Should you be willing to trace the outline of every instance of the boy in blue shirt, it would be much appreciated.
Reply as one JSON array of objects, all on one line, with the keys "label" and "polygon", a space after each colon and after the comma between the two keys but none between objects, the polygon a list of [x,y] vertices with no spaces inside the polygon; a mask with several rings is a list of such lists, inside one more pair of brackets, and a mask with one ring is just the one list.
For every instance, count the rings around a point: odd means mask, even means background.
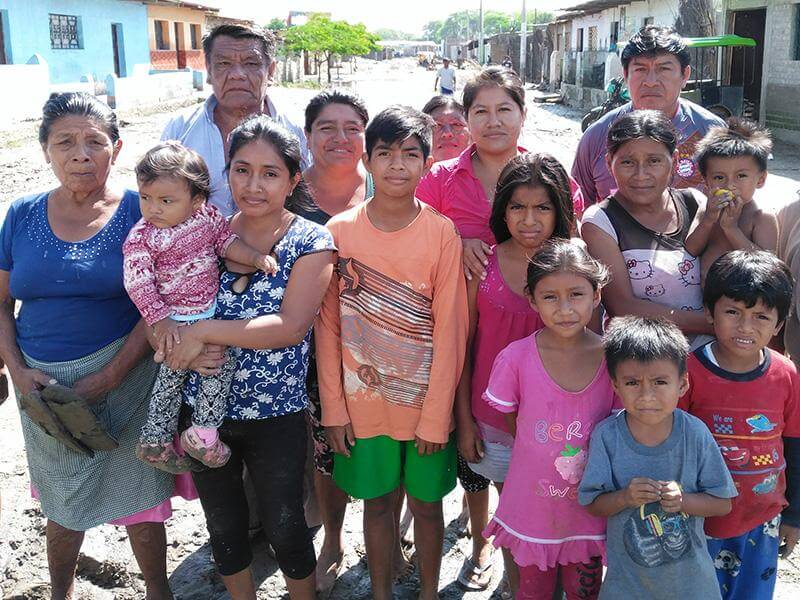
[{"label": "boy in blue shirt", "polygon": [[701,421],[676,407],[688,384],[686,369],[688,343],[679,329],[669,321],[630,316],[613,319],[604,338],[607,367],[624,410],[598,424],[591,436],[588,462],[579,489],[579,501],[592,515],[608,517],[607,552],[608,570],[600,592],[600,599],[639,598],[673,600],[677,598],[720,599],[712,562],[706,551],[703,518],[728,514],[736,490],[712,436]]}]

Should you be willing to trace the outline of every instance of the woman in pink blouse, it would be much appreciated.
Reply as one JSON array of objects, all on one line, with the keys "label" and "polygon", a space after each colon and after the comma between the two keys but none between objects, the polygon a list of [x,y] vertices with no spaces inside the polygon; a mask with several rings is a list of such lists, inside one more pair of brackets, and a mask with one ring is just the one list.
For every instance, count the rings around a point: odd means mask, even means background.
[{"label": "woman in pink blouse", "polygon": [[[464,241],[464,267],[468,280],[474,275],[485,279],[485,268],[495,240],[488,225],[498,177],[508,161],[526,150],[517,145],[526,116],[524,87],[517,74],[499,67],[488,67],[467,83],[463,92],[463,103],[473,143],[456,158],[436,164],[422,180],[416,190],[417,197],[453,220]],[[576,214],[582,214],[583,200],[579,187],[571,180],[571,186]]]}]

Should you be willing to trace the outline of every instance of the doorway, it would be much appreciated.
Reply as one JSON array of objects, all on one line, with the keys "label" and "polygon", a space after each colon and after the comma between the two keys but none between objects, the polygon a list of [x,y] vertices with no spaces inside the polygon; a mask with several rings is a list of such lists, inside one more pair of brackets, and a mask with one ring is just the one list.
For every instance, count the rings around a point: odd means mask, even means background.
[{"label": "doorway", "polygon": [[733,48],[730,66],[730,85],[743,85],[744,96],[743,116],[755,120],[759,118],[763,68],[766,16],[766,8],[733,12],[733,21],[732,30],[734,34],[744,37],[752,38],[756,43],[756,47],[752,49],[740,48]]},{"label": "doorway", "polygon": [[111,23],[112,37],[112,43],[114,66],[114,71],[117,77],[126,77],[126,69],[124,53],[124,45],[122,27],[122,23]]},{"label": "doorway", "polygon": [[5,12],[7,11],[0,10],[0,64],[8,64],[8,57],[6,56],[5,43],[5,35],[6,17],[7,19]]},{"label": "doorway", "polygon": [[186,68],[186,53],[183,22],[174,22],[174,29],[175,47],[177,58],[177,68],[182,69]]}]

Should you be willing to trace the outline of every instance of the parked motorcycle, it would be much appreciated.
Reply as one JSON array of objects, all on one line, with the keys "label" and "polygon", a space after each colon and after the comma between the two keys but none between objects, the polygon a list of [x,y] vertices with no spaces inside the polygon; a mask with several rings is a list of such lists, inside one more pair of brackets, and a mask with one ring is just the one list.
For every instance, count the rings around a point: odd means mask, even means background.
[{"label": "parked motorcycle", "polygon": [[608,97],[603,104],[590,110],[583,118],[581,124],[582,133],[593,123],[607,113],[625,104],[631,100],[628,91],[625,87],[623,78],[619,77],[611,80],[606,89]]}]

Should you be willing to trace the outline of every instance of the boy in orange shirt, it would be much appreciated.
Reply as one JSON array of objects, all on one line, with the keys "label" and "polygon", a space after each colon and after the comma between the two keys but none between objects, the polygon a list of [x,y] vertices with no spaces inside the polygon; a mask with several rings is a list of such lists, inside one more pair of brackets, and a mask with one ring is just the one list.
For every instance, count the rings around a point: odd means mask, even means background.
[{"label": "boy in orange shirt", "polygon": [[452,438],[454,393],[461,372],[466,343],[468,316],[460,239],[451,221],[415,198],[415,186],[430,167],[432,119],[416,110],[396,105],[378,114],[367,128],[364,163],[374,178],[375,194],[371,199],[331,219],[328,224],[338,248],[337,276],[332,279],[315,331],[323,424],[335,454],[333,478],[346,493],[365,500],[365,542],[374,599],[389,600],[392,596],[392,561],[395,507],[403,484],[414,517],[415,541],[420,559],[421,600],[436,599],[444,533],[442,498],[454,488],[456,480],[456,447]]}]

